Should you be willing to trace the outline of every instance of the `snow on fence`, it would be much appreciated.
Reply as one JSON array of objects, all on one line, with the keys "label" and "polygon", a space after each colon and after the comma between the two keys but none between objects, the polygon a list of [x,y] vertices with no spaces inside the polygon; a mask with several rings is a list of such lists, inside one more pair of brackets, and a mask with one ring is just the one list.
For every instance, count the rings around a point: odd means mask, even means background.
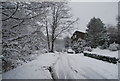
[{"label": "snow on fence", "polygon": [[84,51],[84,56],[85,56],[93,58],[104,61],[115,64],[117,64],[118,60],[120,64],[120,62],[119,59],[114,57],[104,56],[91,53],[85,52]]}]

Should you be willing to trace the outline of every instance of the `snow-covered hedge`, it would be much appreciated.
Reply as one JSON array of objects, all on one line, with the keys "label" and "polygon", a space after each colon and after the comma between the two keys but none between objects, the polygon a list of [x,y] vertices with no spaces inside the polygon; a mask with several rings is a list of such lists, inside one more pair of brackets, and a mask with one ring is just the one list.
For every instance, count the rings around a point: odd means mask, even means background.
[{"label": "snow-covered hedge", "polygon": [[115,64],[117,63],[118,59],[114,57],[111,57],[99,55],[96,54],[84,53],[84,57],[85,56],[93,58],[104,61]]},{"label": "snow-covered hedge", "polygon": [[117,51],[119,49],[119,45],[115,43],[111,44],[110,43],[109,50],[112,51]]}]

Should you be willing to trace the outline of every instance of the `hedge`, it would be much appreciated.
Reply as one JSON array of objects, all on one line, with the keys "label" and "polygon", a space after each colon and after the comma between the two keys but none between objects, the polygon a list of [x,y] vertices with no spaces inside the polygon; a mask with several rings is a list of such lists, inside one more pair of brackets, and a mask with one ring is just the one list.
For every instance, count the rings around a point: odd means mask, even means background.
[{"label": "hedge", "polygon": [[104,61],[115,64],[117,64],[117,63],[119,59],[118,59],[114,57],[104,56],[95,54],[85,53],[84,52],[84,56],[90,57],[93,58]]}]

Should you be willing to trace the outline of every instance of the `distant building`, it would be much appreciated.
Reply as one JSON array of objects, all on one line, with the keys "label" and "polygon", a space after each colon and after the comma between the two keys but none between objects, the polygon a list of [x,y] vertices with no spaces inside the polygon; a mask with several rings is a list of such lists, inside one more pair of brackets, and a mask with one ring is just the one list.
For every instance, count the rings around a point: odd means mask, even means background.
[{"label": "distant building", "polygon": [[79,38],[84,39],[85,39],[85,35],[86,33],[78,31],[75,31],[72,36],[71,39],[71,43],[73,44],[77,41],[78,41]]}]

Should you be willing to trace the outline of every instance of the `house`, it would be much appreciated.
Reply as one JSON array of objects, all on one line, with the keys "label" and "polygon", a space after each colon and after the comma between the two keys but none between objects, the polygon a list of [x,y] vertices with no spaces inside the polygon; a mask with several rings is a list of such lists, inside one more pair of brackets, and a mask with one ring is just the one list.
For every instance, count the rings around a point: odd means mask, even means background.
[{"label": "house", "polygon": [[84,39],[85,39],[85,37],[86,33],[78,31],[75,31],[72,36],[71,39],[71,43],[73,44],[77,41],[78,41],[79,38]]}]

